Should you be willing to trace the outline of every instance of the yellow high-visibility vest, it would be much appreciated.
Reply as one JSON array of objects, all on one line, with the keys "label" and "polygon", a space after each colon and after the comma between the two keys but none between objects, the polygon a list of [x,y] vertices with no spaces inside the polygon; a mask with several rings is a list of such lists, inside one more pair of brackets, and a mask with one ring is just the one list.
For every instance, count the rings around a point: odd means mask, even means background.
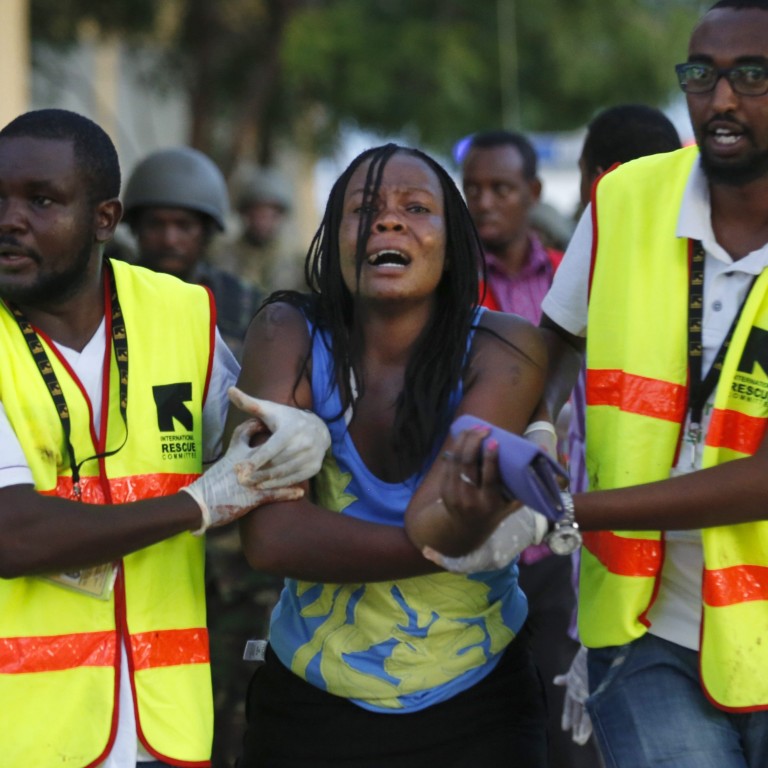
[{"label": "yellow high-visibility vest", "polygon": [[[37,576],[0,580],[0,707],[4,715],[0,736],[0,762],[9,768],[63,765],[75,767],[95,765],[104,759],[114,744],[122,644],[127,649],[139,739],[157,759],[187,766],[209,766],[212,735],[212,700],[204,591],[204,547],[202,539],[185,532],[127,556],[119,563],[114,590],[107,600],[68,590]],[[171,494],[199,475],[202,469],[202,410],[212,365],[215,313],[206,289],[116,261],[112,263],[128,343],[128,390],[127,425],[119,409],[118,374],[107,311],[108,346],[111,351],[105,373],[101,436],[91,429],[90,405],[83,389],[45,336],[39,333],[70,413],[73,444],[78,461],[120,447],[114,455],[85,462],[81,470],[82,501],[95,504],[121,503]],[[65,438],[57,410],[13,315],[0,301],[0,400],[23,448],[39,493],[71,498],[73,485]]]},{"label": "yellow high-visibility vest", "polygon": [[[688,405],[688,361],[689,241],[674,235],[685,185],[698,154],[694,147],[671,153],[648,157],[623,165],[599,180],[594,197],[595,236],[590,287],[587,344],[587,469],[592,489],[620,488],[667,478],[675,462]],[[768,708],[768,576],[768,522],[708,528],[702,531],[704,565],[702,604],[701,679],[708,698],[722,709],[738,711]],[[649,531],[612,531],[586,534],[581,567],[579,619],[580,638],[589,648],[622,645],[642,635],[649,626],[647,614],[656,594],[664,556],[663,534]],[[768,414],[768,322],[768,270],[758,277],[744,306],[722,367],[703,453],[703,468],[754,454],[763,437]]]}]

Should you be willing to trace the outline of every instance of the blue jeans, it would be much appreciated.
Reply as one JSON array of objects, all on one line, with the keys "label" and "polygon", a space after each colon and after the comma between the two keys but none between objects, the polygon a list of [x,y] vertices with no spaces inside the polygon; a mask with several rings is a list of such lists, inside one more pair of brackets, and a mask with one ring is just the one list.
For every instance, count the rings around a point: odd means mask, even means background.
[{"label": "blue jeans", "polygon": [[708,701],[701,687],[698,672],[698,652],[647,634],[626,646],[590,649],[588,657],[589,686],[591,693],[587,705],[606,768],[766,768],[768,764],[768,711],[735,714],[719,710]]}]

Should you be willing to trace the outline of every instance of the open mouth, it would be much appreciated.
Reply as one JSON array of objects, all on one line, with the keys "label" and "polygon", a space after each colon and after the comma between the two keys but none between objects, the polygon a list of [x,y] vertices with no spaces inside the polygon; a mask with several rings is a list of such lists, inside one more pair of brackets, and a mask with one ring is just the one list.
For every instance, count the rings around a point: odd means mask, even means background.
[{"label": "open mouth", "polygon": [[375,267],[398,267],[403,268],[409,265],[410,259],[407,255],[399,251],[393,250],[381,250],[369,256],[367,260],[368,264]]},{"label": "open mouth", "polygon": [[742,140],[746,138],[747,131],[740,123],[734,120],[719,118],[712,118],[705,127],[707,132],[709,144],[716,148],[727,149],[736,145]]},{"label": "open mouth", "polygon": [[736,143],[743,135],[741,132],[732,130],[727,128],[717,128],[711,134],[716,144],[722,146],[730,146]]},{"label": "open mouth", "polygon": [[26,253],[18,249],[0,247],[0,260],[13,263],[14,262],[28,259],[30,256]]},{"label": "open mouth", "polygon": [[27,257],[31,257],[31,253],[15,238],[10,236],[5,235],[0,238],[0,258],[7,260],[13,260]]}]

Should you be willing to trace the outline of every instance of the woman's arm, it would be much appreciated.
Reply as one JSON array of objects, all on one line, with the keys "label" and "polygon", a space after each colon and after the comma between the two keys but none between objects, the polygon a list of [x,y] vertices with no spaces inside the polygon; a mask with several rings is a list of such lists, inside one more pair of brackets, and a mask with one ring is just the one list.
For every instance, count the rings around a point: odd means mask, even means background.
[{"label": "woman's arm", "polygon": [[[504,517],[519,507],[519,502],[508,502],[501,493],[496,447],[490,442],[482,452],[482,444],[487,432],[469,430],[455,440],[447,438],[440,458],[436,461],[412,500],[406,515],[406,531],[418,549],[429,546],[445,555],[459,555],[474,549],[482,543]],[[464,394],[456,415],[471,414],[510,432],[522,434],[541,398],[546,372],[546,352],[538,330],[517,316],[486,312],[474,340]]]},{"label": "woman's arm", "polygon": [[[365,522],[319,507],[306,497],[299,501],[265,505],[251,512],[241,521],[240,528],[244,552],[251,566],[258,571],[311,581],[330,582],[376,581],[410,577],[436,571],[436,566],[424,559],[405,534],[402,528]],[[312,409],[311,383],[307,371],[302,371],[303,362],[310,348],[309,332],[304,318],[298,310],[286,304],[274,304],[268,306],[255,317],[245,338],[242,370],[238,385],[244,391],[253,396],[305,409]],[[231,408],[226,432],[231,432],[243,415]]]}]

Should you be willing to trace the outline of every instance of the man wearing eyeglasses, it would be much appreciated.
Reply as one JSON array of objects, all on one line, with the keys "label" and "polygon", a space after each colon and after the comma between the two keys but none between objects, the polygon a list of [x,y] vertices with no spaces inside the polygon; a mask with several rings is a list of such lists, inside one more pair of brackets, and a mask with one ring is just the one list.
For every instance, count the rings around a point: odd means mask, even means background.
[{"label": "man wearing eyeglasses", "polygon": [[764,768],[768,762],[768,441],[764,437],[768,420],[768,2],[764,0],[721,0],[705,14],[691,35],[688,60],[676,67],[698,146],[632,161],[603,176],[592,190],[592,201],[579,224],[543,308],[542,324],[551,345],[549,406],[555,414],[569,392],[586,341],[587,379],[587,466],[592,492],[574,496],[576,519],[585,532],[580,585],[579,631],[589,651],[589,710],[607,767]]}]

